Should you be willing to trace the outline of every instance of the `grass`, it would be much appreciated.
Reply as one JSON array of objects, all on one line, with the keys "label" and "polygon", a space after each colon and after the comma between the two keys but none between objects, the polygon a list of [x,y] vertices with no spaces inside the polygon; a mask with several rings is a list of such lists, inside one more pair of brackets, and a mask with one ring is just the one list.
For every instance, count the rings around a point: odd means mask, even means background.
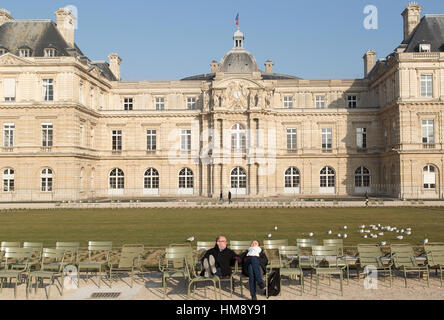
[{"label": "grass", "polygon": [[[392,243],[409,243],[413,245],[420,245],[426,236],[431,242],[444,242],[444,208],[327,208],[281,209],[111,209],[89,210],[26,210],[4,211],[0,213],[0,241],[21,241],[44,242],[45,246],[53,247],[56,241],[80,241],[82,246],[86,246],[89,240],[102,241],[112,241],[115,246],[123,244],[143,244],[147,246],[163,246],[173,243],[183,243],[188,237],[192,236],[201,241],[213,241],[217,235],[222,234],[233,240],[246,240],[257,239],[262,241],[268,233],[272,233],[272,239],[288,239],[291,244],[295,244],[297,238],[306,238],[308,232],[314,232],[314,238],[319,240],[336,237],[336,233],[344,233],[343,226],[348,225],[348,239],[344,240],[344,246],[353,246],[359,243],[375,243],[383,240]],[[385,232],[384,236],[377,239],[363,239],[357,231],[361,224],[377,224],[395,226],[399,228],[412,227],[412,234],[401,241],[396,239],[396,234]],[[325,233],[331,229],[334,235],[329,236]],[[278,226],[278,230],[274,232],[274,226]]]}]

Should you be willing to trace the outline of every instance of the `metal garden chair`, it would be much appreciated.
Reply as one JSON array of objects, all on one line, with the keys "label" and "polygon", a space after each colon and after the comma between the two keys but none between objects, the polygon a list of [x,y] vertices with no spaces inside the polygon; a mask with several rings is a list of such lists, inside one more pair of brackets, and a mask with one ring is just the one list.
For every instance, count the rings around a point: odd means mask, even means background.
[{"label": "metal garden chair", "polygon": [[[382,259],[384,256],[379,245],[359,244],[357,248],[358,252],[359,266],[363,271],[366,267],[373,268],[378,271],[378,275],[382,271],[384,275],[388,274],[390,279],[390,288],[392,285],[392,261],[386,261],[389,263],[385,263]],[[358,280],[359,282],[360,276],[359,269],[357,268]]]},{"label": "metal garden chair", "polygon": [[290,283],[293,276],[296,280],[296,276],[300,278],[301,288],[301,296],[303,295],[304,287],[304,274],[302,269],[299,265],[298,261],[299,255],[299,247],[295,246],[281,246],[279,249],[280,264],[281,288],[280,295],[282,295],[282,277],[288,276]]},{"label": "metal garden chair", "polygon": [[418,278],[421,279],[421,276],[424,272],[427,276],[427,285],[429,288],[429,270],[428,265],[423,266],[419,266],[417,263],[412,246],[407,244],[405,245],[402,244],[398,245],[390,245],[391,255],[391,259],[396,270],[404,272],[405,286],[407,289],[407,273],[413,273],[418,272]]},{"label": "metal garden chair", "polygon": [[[31,260],[32,256],[32,250],[25,248],[5,248],[4,252],[5,262],[4,269],[0,271],[0,293],[2,292],[4,280],[12,282],[12,279],[15,279],[14,296],[16,299],[17,293],[17,284],[22,281],[22,275],[29,271],[29,264]],[[25,292],[28,292],[27,288]]]},{"label": "metal garden chair", "polygon": [[130,287],[133,288],[133,278],[135,269],[140,271],[140,261],[141,255],[143,251],[143,247],[136,246],[136,247],[127,246],[122,247],[119,259],[118,264],[109,263],[109,268],[110,286],[112,286],[113,277],[113,273],[118,274],[126,273],[130,273],[131,283]]},{"label": "metal garden chair", "polygon": [[[78,273],[80,276],[82,269],[86,271],[86,282],[88,282],[88,276],[90,270],[95,270],[98,274],[99,279],[98,284],[99,289],[101,284],[102,273],[108,265],[109,261],[110,253],[112,249],[112,242],[100,242],[90,241],[88,247],[88,256],[87,261],[79,262],[78,265]],[[103,259],[100,262],[99,259]],[[97,255],[96,257],[93,255]]]},{"label": "metal garden chair", "polygon": [[339,275],[340,281],[340,286],[341,296],[343,296],[343,273],[345,267],[340,265],[340,260],[338,259],[336,246],[313,246],[311,260],[313,270],[314,268],[316,279],[316,296],[318,292],[319,280],[320,275],[329,275],[329,285],[331,285],[331,275]]},{"label": "metal garden chair", "polygon": [[427,257],[427,262],[430,269],[434,269],[437,273],[439,269],[440,277],[441,287],[443,286],[443,282],[444,262],[444,244],[425,244],[424,247]]}]

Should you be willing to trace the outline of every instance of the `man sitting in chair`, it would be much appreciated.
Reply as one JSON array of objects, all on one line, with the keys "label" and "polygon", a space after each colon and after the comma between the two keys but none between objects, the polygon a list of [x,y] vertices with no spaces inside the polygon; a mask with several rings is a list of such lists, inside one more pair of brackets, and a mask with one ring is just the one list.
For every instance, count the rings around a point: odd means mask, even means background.
[{"label": "man sitting in chair", "polygon": [[223,236],[219,236],[216,240],[216,244],[214,248],[211,249],[206,252],[202,259],[202,263],[204,268],[201,275],[207,277],[212,275],[216,275],[220,277],[228,277],[232,275],[232,269],[231,267],[235,265],[235,261],[241,262],[241,258],[233,251],[227,247],[227,239]]}]

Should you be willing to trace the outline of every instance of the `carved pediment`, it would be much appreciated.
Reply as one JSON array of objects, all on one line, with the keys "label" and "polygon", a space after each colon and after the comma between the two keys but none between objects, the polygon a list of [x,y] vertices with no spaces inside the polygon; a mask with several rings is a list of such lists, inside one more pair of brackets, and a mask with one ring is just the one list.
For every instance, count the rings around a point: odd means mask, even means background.
[{"label": "carved pediment", "polygon": [[3,54],[5,55],[0,56],[0,65],[30,65],[35,64],[28,60],[17,56],[10,53]]}]

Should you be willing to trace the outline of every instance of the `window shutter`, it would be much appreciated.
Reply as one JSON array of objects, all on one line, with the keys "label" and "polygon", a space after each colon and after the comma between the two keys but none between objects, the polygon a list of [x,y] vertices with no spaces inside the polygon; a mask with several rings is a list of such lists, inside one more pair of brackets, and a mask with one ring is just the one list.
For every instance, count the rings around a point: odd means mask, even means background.
[{"label": "window shutter", "polygon": [[16,79],[12,78],[5,78],[4,81],[4,97],[7,98],[15,98],[16,92]]}]

